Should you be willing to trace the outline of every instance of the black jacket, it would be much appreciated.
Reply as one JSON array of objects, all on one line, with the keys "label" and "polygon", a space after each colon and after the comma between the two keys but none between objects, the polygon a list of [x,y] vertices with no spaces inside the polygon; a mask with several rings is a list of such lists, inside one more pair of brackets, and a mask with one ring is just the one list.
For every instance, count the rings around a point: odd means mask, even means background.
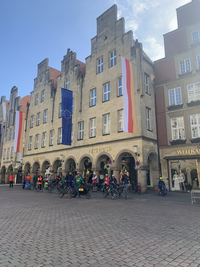
[{"label": "black jacket", "polygon": [[122,181],[124,184],[128,184],[129,178],[125,173],[122,177]]}]

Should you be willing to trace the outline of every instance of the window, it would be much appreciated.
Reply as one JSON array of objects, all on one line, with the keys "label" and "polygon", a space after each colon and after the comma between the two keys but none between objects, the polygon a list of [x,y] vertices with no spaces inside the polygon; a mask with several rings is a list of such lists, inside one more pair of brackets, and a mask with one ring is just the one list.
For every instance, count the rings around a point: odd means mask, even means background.
[{"label": "window", "polygon": [[13,147],[11,147],[11,160],[13,157]]},{"label": "window", "polygon": [[200,55],[198,55],[197,58],[197,68],[200,69]]},{"label": "window", "polygon": [[92,118],[91,120],[90,118],[90,137],[95,137],[96,135],[96,118]]},{"label": "window", "polygon": [[34,124],[34,116],[35,115],[31,116],[30,127],[31,128],[33,128]]},{"label": "window", "polygon": [[119,132],[123,131],[123,110],[118,110],[118,130]]},{"label": "window", "polygon": [[145,79],[145,93],[150,94],[149,85],[149,77],[146,73],[144,77]]},{"label": "window", "polygon": [[181,88],[177,88],[169,90],[169,104],[170,106],[175,105],[183,104],[182,103],[181,92]]},{"label": "window", "polygon": [[13,125],[13,111],[10,115],[10,125]]},{"label": "window", "polygon": [[66,89],[69,89],[70,83],[70,77],[66,78]]},{"label": "window", "polygon": [[60,103],[59,106],[59,115],[58,115],[60,119],[62,116],[62,103]]},{"label": "window", "polygon": [[4,149],[3,159],[5,160],[6,154],[6,149]]},{"label": "window", "polygon": [[47,123],[48,117],[48,110],[44,110],[44,118],[42,119],[44,119],[43,123]]},{"label": "window", "polygon": [[10,128],[9,133],[9,141],[12,140],[13,134],[13,128]]},{"label": "window", "polygon": [[110,100],[110,83],[108,83],[104,85],[104,92],[103,97],[103,101],[107,101]]},{"label": "window", "polygon": [[43,132],[42,137],[42,147],[43,149],[46,145],[46,132]]},{"label": "window", "polygon": [[198,30],[193,32],[192,33],[192,43],[196,43],[199,42],[199,31]]},{"label": "window", "polygon": [[191,70],[190,63],[190,59],[186,59],[180,62],[180,74],[187,73],[185,72],[190,72]]},{"label": "window", "polygon": [[45,90],[43,90],[42,93],[41,98],[41,102],[44,102],[45,100]]},{"label": "window", "polygon": [[62,144],[62,127],[60,128],[58,128],[58,144]]},{"label": "window", "polygon": [[110,67],[114,67],[112,66],[116,65],[117,60],[116,55],[116,50],[110,53]]},{"label": "window", "polygon": [[118,96],[122,96],[123,95],[122,84],[122,78],[119,78],[118,81]]},{"label": "window", "polygon": [[97,63],[98,61],[98,68],[97,73],[99,73],[103,72],[103,57],[99,59],[98,59]]},{"label": "window", "polygon": [[183,117],[179,117],[177,118],[172,118],[171,120],[172,136],[172,140],[183,139],[185,139],[184,123]]},{"label": "window", "polygon": [[10,153],[10,148],[8,148],[7,153],[7,159],[9,159]]},{"label": "window", "polygon": [[35,149],[38,149],[39,145],[39,135],[38,133],[35,137]]},{"label": "window", "polygon": [[50,141],[49,145],[52,146],[53,146],[54,140],[54,130],[51,130],[50,133]]},{"label": "window", "polygon": [[200,114],[194,114],[196,115],[192,115],[190,116],[191,130],[192,134],[192,138],[196,138],[200,137]]},{"label": "window", "polygon": [[146,124],[147,130],[151,130],[151,116],[150,118],[151,109],[147,108],[146,109]]},{"label": "window", "polygon": [[104,115],[103,116],[103,134],[105,135],[106,134],[110,134],[110,114],[106,114]]},{"label": "window", "polygon": [[32,148],[32,136],[30,136],[29,139],[29,148],[27,149],[31,150]]},{"label": "window", "polygon": [[84,122],[82,121],[83,122],[79,122],[78,125],[78,140],[83,140],[84,136]]},{"label": "window", "polygon": [[94,89],[90,91],[90,106],[95,106],[96,104],[96,89]]},{"label": "window", "polygon": [[39,95],[40,94],[36,94],[35,99],[35,105],[38,105]]},{"label": "window", "polygon": [[40,125],[40,121],[41,113],[38,113],[37,116],[37,122],[36,126],[39,126]]},{"label": "window", "polygon": [[199,83],[189,85],[187,86],[188,94],[188,101],[190,102],[200,100],[200,82],[197,82]]}]

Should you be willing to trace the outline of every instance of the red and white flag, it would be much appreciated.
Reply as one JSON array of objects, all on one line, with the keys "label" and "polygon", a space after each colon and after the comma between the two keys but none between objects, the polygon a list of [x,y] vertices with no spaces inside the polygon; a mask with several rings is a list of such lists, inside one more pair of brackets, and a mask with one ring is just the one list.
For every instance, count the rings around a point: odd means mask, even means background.
[{"label": "red and white flag", "polygon": [[126,132],[133,133],[137,133],[136,117],[135,108],[134,91],[133,72],[132,62],[131,62],[123,57],[121,57],[122,74],[122,78],[123,98],[123,131]]},{"label": "red and white flag", "polygon": [[16,111],[15,126],[15,134],[14,145],[13,152],[23,153],[22,152],[23,144],[24,128],[25,120],[25,116],[26,114],[24,112]]}]

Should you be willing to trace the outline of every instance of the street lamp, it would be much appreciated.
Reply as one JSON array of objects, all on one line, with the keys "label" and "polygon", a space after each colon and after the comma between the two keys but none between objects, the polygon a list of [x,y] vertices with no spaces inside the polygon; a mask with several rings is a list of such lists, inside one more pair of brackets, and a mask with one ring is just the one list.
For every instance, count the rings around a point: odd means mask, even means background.
[{"label": "street lamp", "polygon": [[138,155],[138,147],[139,146],[135,145],[133,146],[133,150],[136,156]]}]

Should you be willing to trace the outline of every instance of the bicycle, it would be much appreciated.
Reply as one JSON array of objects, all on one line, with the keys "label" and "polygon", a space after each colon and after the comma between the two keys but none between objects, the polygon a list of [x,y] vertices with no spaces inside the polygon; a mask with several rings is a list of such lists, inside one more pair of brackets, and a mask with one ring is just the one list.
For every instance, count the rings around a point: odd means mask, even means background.
[{"label": "bicycle", "polygon": [[67,198],[71,199],[72,195],[72,188],[70,186],[66,186],[65,185],[61,186],[58,190],[58,195],[61,199],[66,193],[67,197]]},{"label": "bicycle", "polygon": [[128,184],[124,184],[123,187],[124,189],[123,190],[125,197],[126,201],[128,198],[127,192],[128,186]]},{"label": "bicycle", "polygon": [[106,185],[103,191],[103,197],[106,198],[108,196],[113,200],[117,199],[119,196],[119,194],[117,188],[113,186],[110,186]]}]

